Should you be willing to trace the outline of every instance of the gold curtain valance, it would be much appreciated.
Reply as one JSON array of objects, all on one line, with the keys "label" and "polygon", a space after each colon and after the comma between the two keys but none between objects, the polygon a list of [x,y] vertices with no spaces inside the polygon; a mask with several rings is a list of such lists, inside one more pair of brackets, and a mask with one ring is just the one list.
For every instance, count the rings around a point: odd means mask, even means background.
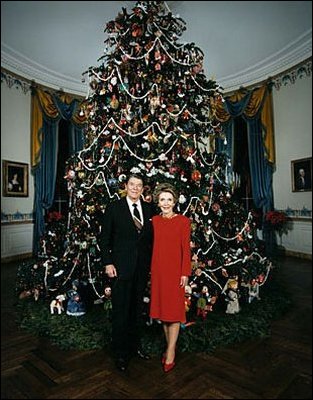
[{"label": "gold curtain valance", "polygon": [[[227,101],[234,103],[240,102],[245,96],[249,95],[250,97],[245,108],[243,109],[242,114],[249,118],[252,118],[260,112],[261,121],[263,129],[263,137],[267,160],[274,164],[275,162],[275,147],[274,140],[273,117],[272,98],[272,94],[267,85],[262,86],[262,87],[255,89],[251,92],[244,92],[240,90],[236,92],[231,96],[227,98]],[[220,101],[215,104],[215,114],[217,119],[222,123],[228,122],[232,117],[226,110],[222,101]]]},{"label": "gold curtain valance", "polygon": [[[52,95],[50,93],[40,89],[34,89],[32,94],[31,115],[31,164],[32,168],[36,167],[40,161],[40,157],[43,131],[42,132],[43,124],[43,119],[44,115],[52,119],[56,119],[60,116]],[[84,101],[82,101],[80,105],[77,107],[76,112],[72,115],[71,120],[75,125],[83,125],[86,123],[86,119],[85,115],[79,115],[79,112]],[[62,102],[68,105],[77,100],[66,94],[62,94],[58,97]]]}]

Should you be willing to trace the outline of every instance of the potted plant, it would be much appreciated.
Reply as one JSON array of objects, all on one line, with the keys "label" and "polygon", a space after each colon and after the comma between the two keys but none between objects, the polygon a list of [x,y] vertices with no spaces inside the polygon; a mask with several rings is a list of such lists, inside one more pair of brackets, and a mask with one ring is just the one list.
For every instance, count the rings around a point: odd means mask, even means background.
[{"label": "potted plant", "polygon": [[265,223],[267,226],[267,228],[276,232],[277,232],[280,238],[280,242],[282,242],[282,236],[283,234],[287,234],[290,227],[287,223],[291,220],[290,219],[285,212],[276,210],[270,210],[272,211],[268,211],[265,215]]}]

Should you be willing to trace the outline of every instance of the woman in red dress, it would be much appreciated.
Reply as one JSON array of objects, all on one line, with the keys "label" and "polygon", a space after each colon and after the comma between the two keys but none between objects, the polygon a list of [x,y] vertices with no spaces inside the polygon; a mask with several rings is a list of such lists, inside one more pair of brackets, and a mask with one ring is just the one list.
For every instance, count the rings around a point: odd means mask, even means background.
[{"label": "woman in red dress", "polygon": [[170,371],[175,365],[175,350],[180,328],[180,323],[186,322],[185,309],[185,287],[188,283],[188,277],[191,273],[190,244],[190,221],[187,217],[174,213],[174,207],[178,198],[176,191],[172,185],[166,183],[157,185],[155,196],[155,200],[161,210],[161,214],[153,217],[152,221],[154,232],[154,240],[151,269],[151,295],[150,318],[162,320],[167,347],[163,355],[162,360],[163,368],[165,372]]}]

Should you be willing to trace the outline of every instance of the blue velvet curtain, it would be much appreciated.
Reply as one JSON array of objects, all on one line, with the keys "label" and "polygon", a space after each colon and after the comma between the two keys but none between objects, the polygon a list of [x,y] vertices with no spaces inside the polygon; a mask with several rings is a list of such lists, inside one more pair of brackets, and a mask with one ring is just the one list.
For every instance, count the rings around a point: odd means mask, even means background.
[{"label": "blue velvet curtain", "polygon": [[35,215],[34,238],[34,250],[36,254],[39,249],[39,239],[45,233],[44,209],[49,209],[52,205],[54,197],[56,175],[58,140],[58,121],[54,121],[45,116],[44,117],[42,131],[43,129],[43,135],[41,151],[41,161],[38,166],[34,171],[35,189]]},{"label": "blue velvet curtain", "polygon": [[[233,162],[234,150],[233,146],[234,140],[234,118],[241,116],[247,124],[249,162],[251,181],[253,199],[256,207],[262,209],[263,215],[267,212],[273,209],[273,192],[272,185],[273,163],[268,160],[267,155],[264,138],[265,128],[262,123],[261,113],[265,95],[256,113],[252,116],[248,116],[246,111],[254,91],[250,91],[239,100],[234,102],[226,98],[223,106],[225,110],[230,117],[223,125],[227,141],[226,148],[226,153]],[[274,245],[273,233],[268,230],[263,222],[263,237],[269,255]],[[218,151],[222,150],[222,141],[217,142]]]},{"label": "blue velvet curtain", "polygon": [[[260,133],[260,122],[253,120],[247,120],[247,118],[243,117],[247,124],[248,132],[248,142],[249,162],[253,200],[256,207],[262,209],[264,214],[273,208],[272,176],[273,172],[273,167],[264,157],[264,150],[262,136]],[[233,159],[234,123],[232,120],[226,127],[225,131],[227,140],[226,151],[231,160]]]},{"label": "blue velvet curtain", "polygon": [[68,134],[69,136],[69,141],[70,155],[82,149],[84,142],[83,137],[82,130],[81,126],[79,126],[72,121],[71,120],[72,116],[76,113],[79,104],[78,100],[74,100],[69,104],[64,103],[60,98],[53,94],[53,99],[58,110],[61,116],[65,120],[70,121],[70,125]]},{"label": "blue velvet curtain", "polygon": [[40,161],[37,166],[33,169],[34,173],[35,189],[35,220],[34,229],[33,248],[34,254],[37,254],[40,248],[40,239],[45,232],[44,210],[47,210],[53,205],[55,191],[57,164],[58,140],[58,126],[61,118],[70,121],[69,134],[69,143],[70,153],[72,154],[82,149],[84,144],[83,133],[83,125],[79,126],[71,120],[79,105],[78,100],[73,100],[70,104],[66,104],[58,96],[52,96],[54,104],[58,110],[58,114],[57,118],[50,118],[43,112],[42,139],[42,143],[40,153]]}]

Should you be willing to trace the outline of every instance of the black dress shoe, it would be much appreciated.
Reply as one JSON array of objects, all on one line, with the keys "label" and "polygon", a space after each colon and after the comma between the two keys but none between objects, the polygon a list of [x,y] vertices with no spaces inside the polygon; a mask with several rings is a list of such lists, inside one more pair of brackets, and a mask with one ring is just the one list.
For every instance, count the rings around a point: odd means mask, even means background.
[{"label": "black dress shoe", "polygon": [[149,360],[151,359],[151,356],[143,351],[144,350],[138,349],[136,353],[136,354],[140,359]]},{"label": "black dress shoe", "polygon": [[128,365],[128,361],[126,359],[122,358],[118,358],[115,363],[116,366],[118,370],[122,371],[120,372],[125,372],[127,369]]}]

